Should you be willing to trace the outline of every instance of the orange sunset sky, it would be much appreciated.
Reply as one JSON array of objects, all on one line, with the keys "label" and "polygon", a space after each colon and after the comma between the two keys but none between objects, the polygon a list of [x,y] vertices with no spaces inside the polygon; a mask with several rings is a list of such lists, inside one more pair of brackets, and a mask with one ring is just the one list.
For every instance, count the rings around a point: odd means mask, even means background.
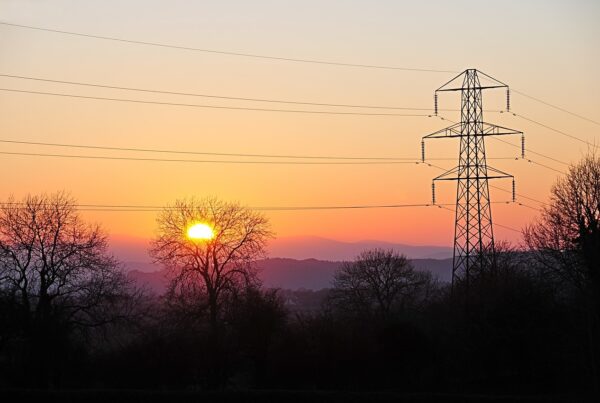
[{"label": "orange sunset sky", "polygon": [[[526,93],[599,122],[600,3],[595,1],[306,1],[0,1],[0,22],[172,45],[291,58],[450,71],[476,68]],[[101,101],[1,91],[0,96],[0,140],[8,140],[229,153],[420,158],[421,137],[451,124],[434,117],[335,115],[247,111]],[[433,91],[457,74],[300,63],[131,44],[0,25],[0,74],[180,92],[310,102],[433,108]],[[181,197],[210,195],[252,206],[301,206],[419,204],[431,201],[431,179],[440,173],[435,168],[414,164],[348,165],[286,165],[96,160],[0,154],[1,198],[66,189],[82,204],[137,205],[163,205]],[[266,212],[278,236],[317,236],[349,241],[371,239],[416,244],[452,245],[454,213],[435,207],[416,208]],[[94,88],[0,77],[0,88],[179,103],[302,110],[370,112],[374,110],[227,100]],[[567,162],[577,161],[589,146],[516,116],[489,112],[483,120],[526,132],[527,149]],[[521,160],[491,159],[488,164],[516,176],[518,194],[546,201],[552,184],[566,165],[529,153],[527,157],[552,169]],[[598,145],[599,125],[562,112],[512,92],[513,112]],[[100,223],[114,237],[150,238],[155,230],[155,212],[85,211],[85,218]],[[238,161],[250,158],[161,154],[48,147],[0,142],[0,152],[11,152]],[[494,222],[519,230],[536,217],[537,210],[513,204],[493,204]],[[428,158],[457,158],[458,140],[446,139],[427,143]],[[488,157],[519,157],[518,149],[491,139],[487,141]],[[490,110],[504,109],[505,92],[486,91],[483,106]],[[455,182],[438,184],[437,202],[454,203]],[[496,238],[518,242],[521,234],[502,227],[495,227]],[[440,108],[456,109],[461,99],[454,95],[441,95]],[[491,189],[493,201],[510,201],[510,194]],[[447,169],[455,165],[456,160],[434,161]],[[510,190],[510,181],[495,181],[492,185]],[[536,208],[540,203],[520,197],[520,201]],[[459,113],[450,111],[441,114],[456,121]],[[520,145],[519,136],[502,139]],[[387,113],[407,113],[411,111],[383,110]]]}]

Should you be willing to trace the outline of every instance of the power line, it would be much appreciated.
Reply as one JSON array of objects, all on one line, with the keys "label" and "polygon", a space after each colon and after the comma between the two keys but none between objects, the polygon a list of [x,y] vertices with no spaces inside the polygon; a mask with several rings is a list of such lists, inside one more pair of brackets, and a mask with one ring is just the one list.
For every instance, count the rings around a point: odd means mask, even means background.
[{"label": "power line", "polygon": [[[522,233],[522,231],[505,225],[500,224],[496,222],[497,223],[494,223],[495,226],[504,228],[515,232]],[[442,206],[440,206],[440,208],[456,213],[456,210],[454,209]]]},{"label": "power line", "polygon": [[[435,207],[455,212],[455,210],[446,206],[455,206],[455,203],[444,203],[440,204],[422,203],[415,203],[411,204],[393,204],[371,205],[314,206],[283,206],[249,207],[250,209],[258,211],[269,211],[273,212],[282,211],[305,211],[328,210],[352,210],[375,209],[417,208],[424,207]],[[172,209],[176,211],[177,207],[171,206],[149,205],[123,205],[101,204],[75,204],[71,207],[76,207],[78,211],[93,212],[150,212],[154,213]],[[21,209],[25,209],[23,202],[0,202],[0,206]],[[520,230],[507,226],[501,224],[495,223],[495,225],[521,234]],[[540,211],[539,209],[520,203],[516,204]],[[493,202],[499,204],[512,204],[512,201],[504,202]]]},{"label": "power line", "polygon": [[[341,210],[364,209],[377,209],[400,208],[425,207],[435,206],[430,203],[413,203],[411,204],[390,204],[368,205],[354,205],[320,206],[277,206],[249,207],[249,209],[260,211],[291,211],[314,210]],[[104,211],[157,212],[167,210],[178,210],[179,208],[175,206],[145,205],[130,205],[96,204],[74,204],[70,206],[82,211]],[[11,207],[20,209],[24,208],[25,203],[19,202],[0,202],[0,206]],[[439,207],[440,205],[434,205]]]},{"label": "power line", "polygon": [[[518,193],[515,193],[516,196],[521,197],[525,199],[539,203],[543,205],[547,205],[547,203],[543,201]],[[489,187],[502,191],[506,193],[512,194],[512,190],[508,190],[491,184],[490,183]],[[429,163],[428,166],[433,167],[437,169],[445,172],[447,169],[434,164]]]},{"label": "power line", "polygon": [[[458,71],[452,70],[417,68],[364,64],[359,64],[328,61],[312,59],[302,59],[263,55],[198,48],[167,44],[154,42],[142,41],[88,34],[19,24],[4,22],[0,21],[1,25],[33,30],[90,38],[134,44],[191,51],[196,51],[217,54],[283,61],[348,67],[377,69],[396,70],[420,72],[445,73],[458,73]],[[563,112],[595,124],[600,126],[599,122],[537,98],[518,90],[512,89],[513,92]],[[297,103],[295,102],[289,102],[281,101],[287,103]],[[262,100],[266,103],[271,101]]]},{"label": "power line", "polygon": [[[119,147],[91,145],[38,142],[0,139],[0,143],[46,146],[55,147],[93,149],[117,151],[125,151],[142,152],[159,153],[176,154],[199,155],[226,156],[231,157],[274,158],[301,159],[351,160],[387,160],[394,161],[405,160],[414,161],[418,158],[398,157],[378,157],[356,156],[327,156],[305,155],[260,154],[242,153],[201,152],[197,151],[170,150],[164,149],[147,148]],[[446,158],[441,159],[446,161]]]},{"label": "power line", "polygon": [[593,144],[588,141],[574,135],[565,132],[547,125],[540,122],[516,113],[510,112],[512,115],[540,126],[560,134],[564,136],[580,142],[589,146],[595,149],[599,148],[599,146]]},{"label": "power line", "polygon": [[524,92],[513,89],[511,91],[525,97],[533,100],[540,103],[553,108],[581,119],[595,124],[600,126],[600,122],[591,119],[576,113],[570,111],[566,109],[547,102],[540,99],[524,93]]},{"label": "power line", "polygon": [[409,164],[420,165],[418,164],[431,165],[430,163],[420,161],[416,159],[411,161],[407,160],[373,161],[278,161],[250,160],[203,160],[181,159],[152,158],[130,157],[108,156],[81,155],[69,154],[33,153],[24,152],[20,152],[0,151],[2,155],[26,156],[41,157],[103,160],[135,161],[158,162],[195,163],[236,164],[249,164],[260,165],[264,164],[271,165],[390,165]]},{"label": "power line", "polygon": [[[579,114],[573,112],[564,108],[553,104],[536,97],[530,95],[518,90],[511,88],[511,92],[516,93],[522,96],[530,99],[555,109],[571,115],[581,119],[592,123],[600,126],[600,122],[596,121],[592,119]],[[489,78],[484,77],[484,80],[490,82]]]},{"label": "power line", "polygon": [[[329,165],[333,164],[337,165],[374,164],[394,164],[409,163],[419,164],[422,162],[416,161],[397,161],[397,160],[381,162],[370,161],[366,162],[315,162],[293,161],[239,161],[217,160],[192,160],[170,159],[148,158],[101,156],[72,155],[56,154],[32,153],[10,152],[0,152],[1,154],[10,155],[70,158],[116,160],[149,161],[175,162],[210,163],[263,164],[283,164],[314,165]],[[92,146],[68,145],[52,143],[36,143],[40,145],[69,146],[92,148],[99,148],[108,149],[108,147]],[[133,151],[172,152],[178,152],[171,150],[128,149],[124,148],[120,150]],[[77,96],[66,94],[56,94],[48,93],[48,95],[71,96],[79,98],[89,98],[96,99],[96,97],[91,97]],[[314,156],[287,156],[289,158],[323,158]],[[519,196],[543,204],[547,203],[520,194]],[[547,168],[553,169],[542,164],[530,160],[528,161]],[[354,157],[326,157],[337,159],[356,158]],[[6,89],[0,89],[4,90],[29,93],[29,91],[14,90]],[[490,186],[509,193],[510,191],[494,186]],[[443,168],[427,163],[425,164],[444,170]],[[19,142],[24,144],[36,142]],[[132,101],[135,102],[142,102],[147,103],[147,101]],[[356,157],[360,158],[372,159],[368,157]],[[113,147],[109,149],[119,149],[121,148]],[[13,142],[17,143],[17,141],[3,141],[6,142]],[[442,117],[439,118],[451,121]],[[416,115],[419,116],[428,116],[426,115]],[[275,156],[278,157],[286,157],[286,156]],[[259,156],[258,154],[251,156]],[[121,101],[120,99],[113,99]]]},{"label": "power line", "polygon": [[48,157],[63,158],[89,159],[110,160],[139,161],[167,162],[194,163],[210,163],[233,164],[262,164],[285,165],[376,165],[399,164],[422,164],[419,160],[410,161],[355,161],[351,162],[347,161],[339,162],[341,161],[273,161],[239,160],[202,160],[180,159],[150,158],[130,157],[108,156],[79,155],[67,154],[30,153],[24,152],[18,152],[0,151],[0,154],[22,156]]},{"label": "power line", "polygon": [[267,108],[240,107],[213,105],[192,104],[152,101],[116,98],[89,96],[60,93],[23,90],[16,89],[0,88],[0,91],[4,91],[29,94],[53,96],[84,99],[123,102],[132,103],[161,105],[185,107],[205,108],[231,110],[244,110],[249,111],[272,112],[315,114],[346,115],[381,116],[426,117],[432,116],[427,114],[408,114],[386,113],[347,112],[326,111],[306,110],[273,109]]},{"label": "power line", "polygon": [[509,226],[504,225],[496,222],[494,225],[497,227],[505,228],[506,229],[510,230],[514,232],[522,233],[522,231]]},{"label": "power line", "polygon": [[149,46],[207,53],[260,59],[302,63],[326,65],[346,67],[408,71],[438,73],[454,73],[456,71],[420,68],[414,68],[394,66],[347,63],[313,59],[306,59],[264,55],[249,53],[200,48],[153,42],[89,34],[26,25],[4,22],[0,22],[1,25],[48,32],[81,37],[91,38],[110,41]]},{"label": "power line", "polygon": [[[528,196],[519,193],[515,193],[516,196],[532,201],[536,202],[543,205],[547,205],[547,203],[538,199],[532,198]],[[512,190],[508,190],[491,184],[488,186],[506,193],[512,194]],[[436,168],[443,171],[446,171],[446,169],[432,164],[429,164],[429,166]]]},{"label": "power line", "polygon": [[[416,208],[425,207],[435,207],[455,212],[455,210],[445,206],[454,206],[454,203],[435,204],[427,203],[417,203],[415,204],[398,204],[376,205],[355,205],[333,206],[289,206],[267,207],[249,207],[250,209],[258,211],[272,211],[270,212],[294,211],[338,210],[353,210],[376,209]],[[77,204],[72,207],[76,207],[78,211],[89,212],[150,212],[154,213],[164,211],[170,209],[177,209],[177,207],[161,206],[135,205],[119,205],[97,204]],[[18,205],[12,208],[24,209],[24,203],[14,202],[10,203],[4,202],[0,202],[0,208],[8,206],[8,207]],[[497,223],[494,225],[516,232],[521,233],[521,231],[514,228]],[[513,202],[508,201],[506,202],[494,202],[496,203],[509,204]],[[527,206],[534,209],[533,207]]]},{"label": "power line", "polygon": [[313,159],[356,160],[407,160],[414,161],[418,158],[390,157],[359,157],[325,156],[317,156],[311,155],[307,156],[295,155],[251,154],[243,153],[230,153],[208,152],[174,150],[138,148],[128,147],[119,147],[73,144],[53,143],[26,141],[10,140],[0,139],[0,143],[31,145],[72,148],[95,149],[103,150],[160,153],[176,154],[199,155],[227,156],[246,157],[277,158],[300,159]]},{"label": "power line", "polygon": [[[538,199],[532,198],[528,196],[518,193],[516,193],[516,196],[522,198],[539,203],[543,205],[547,205],[547,203]],[[488,185],[491,187],[498,190],[511,194],[512,192],[512,190],[508,190],[494,185]]]},{"label": "power line", "polygon": [[[289,100],[281,100],[262,98],[240,97],[206,94],[160,90],[140,88],[126,87],[103,84],[78,82],[26,76],[4,74],[0,74],[0,77],[3,77],[53,83],[81,86],[99,88],[150,93],[166,95],[173,95],[199,97],[219,99],[274,103],[334,107],[358,108],[371,109],[404,110],[423,111],[431,111],[431,108],[419,108],[409,107],[387,106],[347,104],[326,103]],[[458,111],[445,109],[442,111]]]},{"label": "power line", "polygon": [[[570,164],[564,161],[559,160],[553,157],[537,152],[527,148],[526,150],[528,154],[529,153],[540,156],[542,157],[553,161],[564,165],[569,166]],[[501,142],[510,146],[516,148],[520,149],[521,147],[512,143],[509,142],[496,137],[491,138],[495,140]]]},{"label": "power line", "polygon": [[[414,162],[419,160],[415,157],[375,157],[357,156],[353,157],[349,156],[335,156],[295,155],[265,154],[229,153],[191,151],[140,148],[128,147],[119,147],[75,144],[55,143],[0,139],[0,143],[11,144],[30,145],[68,148],[91,149],[118,151],[125,151],[176,154],[199,155],[226,156],[231,157],[270,158],[301,159],[340,160],[363,160],[402,161],[407,161]],[[452,158],[446,157],[430,158],[439,161],[452,160]],[[516,157],[498,157],[493,159],[513,160]]]},{"label": "power line", "polygon": [[[173,150],[148,149],[117,147],[96,146],[52,143],[33,142],[10,140],[0,140],[0,142],[10,143],[49,146],[112,150],[127,151],[155,152],[160,153],[195,154],[229,156],[258,157],[279,158],[323,159],[366,160],[407,160],[410,158],[396,157],[347,157],[313,156],[281,155],[252,154],[230,153],[196,152]],[[112,100],[147,103],[151,101],[137,101],[107,98],[102,98],[63,94],[45,93],[4,89],[0,88],[0,90],[23,92],[50,95],[71,96],[75,97],[108,100]],[[568,163],[531,150],[527,150],[532,153],[568,166]],[[563,172],[527,158],[527,161],[562,174]],[[295,112],[324,113],[319,111],[286,111],[287,112]],[[519,147],[500,139],[496,140],[514,147]],[[184,104],[175,104],[178,105],[208,107],[213,106],[190,105]],[[514,159],[510,157],[501,157],[495,159]],[[452,120],[439,116],[442,119],[452,122]],[[540,123],[521,116],[523,118],[539,124]],[[436,160],[446,160],[443,158],[433,159]],[[214,162],[212,161],[201,161],[204,162]],[[275,110],[279,112],[284,110]],[[335,114],[340,112],[331,112]],[[405,117],[410,115],[401,115]],[[417,115],[421,117],[426,115]],[[519,115],[512,113],[516,116],[520,116]]]},{"label": "power line", "polygon": [[[373,109],[398,110],[425,111],[431,111],[431,108],[403,107],[398,106],[374,105],[352,104],[325,103],[321,102],[288,100],[281,100],[266,98],[241,97],[195,93],[171,91],[172,90],[162,90],[117,86],[105,84],[89,83],[74,81],[59,80],[35,77],[5,74],[0,74],[0,77],[3,77],[53,83],[80,86],[138,92],[166,95],[188,96],[230,100],[257,102],[280,103],[287,104],[350,108]],[[458,112],[458,109],[438,109],[439,111],[448,112]],[[486,112],[499,113],[503,112],[499,110],[486,110]]]},{"label": "power line", "polygon": [[[0,74],[1,77],[29,80],[61,84],[118,90],[170,95],[201,97],[219,99],[257,102],[280,103],[287,104],[350,108],[373,109],[400,110],[423,111],[431,111],[431,108],[403,107],[397,106],[375,105],[349,104],[344,104],[287,100],[279,100],[266,98],[240,97],[206,94],[171,91],[142,88],[126,87],[103,84],[50,79],[35,77],[4,74]],[[458,109],[438,109],[439,111],[452,112],[458,112]],[[503,112],[499,110],[486,110],[486,112],[499,113]]]},{"label": "power line", "polygon": [[[425,203],[414,203],[410,204],[389,204],[367,205],[345,205],[323,206],[271,206],[249,207],[249,209],[261,211],[291,211],[314,210],[378,209],[397,208],[428,207],[436,207],[443,208],[443,206],[454,206],[456,203],[443,203],[439,204]],[[141,205],[137,204],[133,205],[127,204],[77,204],[70,205],[82,211],[106,211],[157,212],[167,210],[177,210],[181,208],[176,206],[162,205]],[[11,207],[21,209],[27,208],[25,202],[0,202],[0,206]],[[511,204],[513,201],[499,201],[493,203],[502,204]],[[52,205],[46,205],[42,204],[37,206],[52,208]]]},{"label": "power line", "polygon": [[[198,160],[176,159],[148,158],[124,157],[102,156],[75,155],[59,154],[31,153],[0,151],[0,154],[7,155],[46,157],[64,158],[87,159],[113,160],[136,161],[171,162],[194,163],[248,164],[262,164],[285,165],[375,165],[398,164],[413,164],[418,165],[420,164],[430,166],[441,170],[445,169],[430,163],[418,161],[377,161],[355,162],[332,162],[328,161],[320,162],[292,161],[243,161],[221,160]],[[518,196],[543,204],[547,204],[545,202],[519,194]],[[511,191],[492,185],[489,186],[511,194]]]},{"label": "power line", "polygon": [[[514,160],[523,160],[529,163],[531,163],[555,172],[561,174],[566,174],[565,172],[551,167],[528,158],[515,157]],[[568,166],[571,165],[568,163],[535,151],[531,150],[528,147],[527,152],[537,155]],[[492,139],[503,143],[516,148],[520,148],[520,146],[515,145],[507,141],[491,136]],[[442,120],[447,120],[453,123],[458,123],[449,119],[442,117],[438,115]],[[486,158],[492,160],[498,158]],[[493,188],[494,186],[489,185]]]},{"label": "power line", "polygon": [[[566,172],[554,168],[525,157],[524,159],[523,157],[519,158],[518,157],[514,160],[521,160],[544,168],[560,174],[566,174]],[[565,165],[569,165],[568,163],[564,162],[537,152],[527,149],[527,153],[532,153]],[[513,147],[520,148],[520,147],[511,143],[495,137],[491,138]],[[487,158],[490,159],[492,158]]]},{"label": "power line", "polygon": [[515,202],[517,205],[525,207],[535,211],[542,212],[543,210],[539,208],[523,203],[519,202]]},{"label": "power line", "polygon": [[522,160],[524,160],[535,165],[542,167],[555,172],[561,174],[565,175],[567,173],[565,172],[551,167],[529,159],[526,158]]}]

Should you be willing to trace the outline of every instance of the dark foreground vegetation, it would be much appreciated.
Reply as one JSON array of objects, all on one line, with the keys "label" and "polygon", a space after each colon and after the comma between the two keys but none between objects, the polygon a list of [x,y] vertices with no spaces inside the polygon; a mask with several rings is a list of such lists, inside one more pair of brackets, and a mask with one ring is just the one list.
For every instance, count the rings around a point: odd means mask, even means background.
[{"label": "dark foreground vegetation", "polygon": [[127,390],[86,389],[82,390],[14,390],[4,391],[3,397],[8,399],[33,401],[56,402],[88,402],[92,403],[101,402],[144,402],[155,403],[178,402],[190,403],[195,402],[246,402],[250,403],[275,402],[280,402],[351,403],[374,402],[431,403],[512,402],[535,403],[550,403],[593,402],[593,396],[574,394],[555,395],[543,394],[535,396],[525,395],[501,395],[429,393],[405,393],[389,391],[321,391],[252,390],[240,391],[193,391],[171,390]]},{"label": "dark foreground vegetation", "polygon": [[[106,240],[101,230],[81,223],[70,199],[63,195],[36,197],[3,205],[0,214],[0,385],[5,396],[20,399],[25,397],[61,401],[234,401],[480,401],[579,401],[598,392],[600,335],[600,161],[592,155],[573,168],[553,189],[551,201],[537,222],[525,229],[522,249],[498,244],[496,258],[479,260],[492,263],[475,266],[467,289],[466,283],[441,284],[429,274],[416,271],[405,257],[385,250],[368,250],[339,269],[320,311],[308,314],[288,311],[277,291],[261,289],[251,262],[262,254],[270,232],[265,217],[239,206],[211,199],[180,201],[158,216],[159,233],[149,253],[169,270],[173,282],[165,296],[151,295],[126,279],[117,262],[106,254]],[[201,220],[215,227],[215,238],[203,243],[182,237],[189,222]]]}]

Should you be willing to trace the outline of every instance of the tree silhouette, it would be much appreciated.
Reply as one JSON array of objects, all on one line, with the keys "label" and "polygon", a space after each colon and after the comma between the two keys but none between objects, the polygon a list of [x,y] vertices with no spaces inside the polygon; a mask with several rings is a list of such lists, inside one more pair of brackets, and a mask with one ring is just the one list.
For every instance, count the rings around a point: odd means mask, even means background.
[{"label": "tree silhouette", "polygon": [[345,262],[339,270],[335,273],[331,292],[330,301],[337,309],[350,312],[359,312],[368,316],[387,318],[393,313],[397,313],[417,306],[423,293],[430,291],[433,280],[430,273],[416,271],[406,256],[398,254],[391,250],[374,249],[362,252],[354,262]]},{"label": "tree silhouette", "polygon": [[593,153],[583,158],[578,164],[571,166],[566,176],[558,179],[551,190],[551,202],[544,207],[540,219],[525,230],[524,237],[527,244],[537,261],[543,268],[547,276],[562,284],[567,285],[577,292],[583,301],[588,331],[588,342],[590,346],[590,362],[596,390],[599,384],[599,374],[598,369],[600,340],[600,159]]},{"label": "tree silhouette", "polygon": [[134,290],[119,267],[117,261],[107,253],[107,237],[98,226],[84,224],[77,212],[74,200],[62,192],[52,195],[28,196],[20,202],[11,198],[0,207],[0,294],[2,301],[3,315],[9,319],[9,329],[2,329],[2,333],[26,339],[32,347],[30,364],[38,364],[37,374],[30,374],[32,380],[37,377],[40,386],[44,386],[49,369],[61,363],[61,344],[72,330],[106,325],[128,316],[130,312],[127,307]]},{"label": "tree silhouette", "polygon": [[[220,387],[224,377],[220,350],[222,343],[219,333],[219,323],[223,313],[224,304],[228,301],[233,293],[258,283],[254,261],[264,255],[266,242],[272,236],[267,219],[263,215],[234,203],[229,203],[210,198],[204,199],[177,200],[175,204],[164,209],[157,219],[159,228],[157,237],[152,241],[150,252],[155,261],[164,265],[171,276],[169,299],[183,309],[185,315],[198,315],[207,309],[211,333],[211,341],[213,352],[213,372],[210,387]],[[188,228],[195,223],[202,223],[211,227],[214,233],[211,239],[191,239],[186,236]]]}]

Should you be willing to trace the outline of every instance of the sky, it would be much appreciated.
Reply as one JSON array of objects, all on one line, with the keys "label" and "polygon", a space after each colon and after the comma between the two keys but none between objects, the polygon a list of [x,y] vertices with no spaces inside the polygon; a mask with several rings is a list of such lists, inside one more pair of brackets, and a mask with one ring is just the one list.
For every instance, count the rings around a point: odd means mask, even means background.
[{"label": "sky", "polygon": [[[124,43],[0,25],[0,74],[179,92],[311,102],[433,108],[433,91],[465,68],[478,68],[514,89],[600,122],[600,80],[596,74],[600,59],[600,3],[593,1],[332,1],[82,1],[0,0],[0,22],[189,47],[290,58],[447,71],[430,72],[350,67],[273,60]],[[419,159],[421,138],[450,124],[435,117],[335,115],[199,108],[80,99],[0,91],[0,140],[10,140],[227,153],[398,157]],[[292,165],[93,160],[0,154],[1,198],[65,190],[83,204],[138,205],[164,205],[179,198],[212,196],[250,206],[301,206],[423,204],[431,201],[431,180],[441,172],[435,168],[416,164],[361,165]],[[454,213],[437,207],[416,208],[266,212],[278,237],[316,236],[348,241],[371,239],[412,244],[452,245]],[[519,117],[523,116],[598,145],[598,125],[559,111],[513,92],[511,106],[516,115],[485,112],[483,120],[526,132],[527,149],[570,163],[578,161],[590,146]],[[0,88],[179,103],[259,108],[336,110],[340,108],[215,99],[84,87],[0,77]],[[489,165],[515,175],[519,201],[537,209],[548,197],[552,185],[566,165],[529,153],[528,157],[546,167],[518,159],[490,159]],[[99,223],[114,237],[148,239],[156,233],[155,212],[83,212],[86,220]],[[496,239],[520,242],[519,230],[536,218],[538,210],[516,204],[495,203],[492,207]],[[143,154],[0,143],[0,152],[11,152],[239,160],[244,158]],[[458,140],[442,139],[427,143],[427,157],[449,159],[434,162],[451,169],[458,155]],[[519,157],[518,149],[489,138],[487,145],[488,158]],[[437,202],[454,203],[456,184],[449,182],[437,185]],[[504,91],[484,93],[485,110],[504,109]],[[457,109],[461,100],[457,96],[442,94],[439,108]],[[510,201],[510,194],[491,188],[494,202]],[[510,181],[494,181],[494,186],[510,190]],[[450,110],[442,115],[456,121],[458,113]],[[519,145],[520,137],[502,139]]]}]

